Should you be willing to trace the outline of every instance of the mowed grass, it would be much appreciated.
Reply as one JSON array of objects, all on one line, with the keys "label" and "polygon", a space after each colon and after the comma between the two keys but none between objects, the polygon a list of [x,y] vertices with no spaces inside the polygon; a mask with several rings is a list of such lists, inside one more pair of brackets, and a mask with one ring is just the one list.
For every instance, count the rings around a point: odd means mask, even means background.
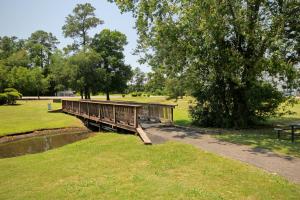
[{"label": "mowed grass", "polygon": [[6,105],[0,106],[0,136],[10,134],[36,130],[41,129],[57,128],[82,126],[80,120],[74,117],[61,113],[48,113],[47,103],[51,103],[52,104],[52,108],[55,109],[61,108],[61,103],[53,103],[47,100],[39,100],[34,101],[18,101],[16,105]]},{"label": "mowed grass", "polygon": [[143,145],[138,137],[131,135],[121,135],[113,133],[101,133],[97,136],[56,149],[41,153],[0,160],[0,180],[1,184],[0,199],[105,199],[223,199],[300,199],[300,186],[290,183],[278,176],[270,174],[264,171],[237,161],[226,159],[210,153],[197,149],[190,145],[171,142],[159,145],[147,146]]},{"label": "mowed grass", "polygon": [[[300,134],[298,134],[294,143],[291,142],[291,137],[290,133],[286,133],[282,135],[280,140],[277,139],[277,135],[273,128],[256,128],[258,129],[238,130],[225,130],[224,134],[216,136],[219,139],[233,143],[250,145],[254,148],[262,148],[270,150],[278,153],[283,154],[300,157]],[[270,119],[267,123],[268,125],[272,124],[273,125],[280,124],[287,125],[291,123],[300,123],[300,103],[299,103],[290,108],[290,110],[295,113],[292,115],[286,115],[281,117]]]}]

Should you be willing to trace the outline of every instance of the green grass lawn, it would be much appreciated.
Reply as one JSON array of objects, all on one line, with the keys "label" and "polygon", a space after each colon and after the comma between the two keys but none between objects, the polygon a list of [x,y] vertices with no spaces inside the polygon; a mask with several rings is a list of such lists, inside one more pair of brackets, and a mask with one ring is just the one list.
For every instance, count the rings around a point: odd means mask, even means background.
[{"label": "green grass lawn", "polygon": [[255,167],[199,150],[190,145],[171,142],[159,145],[147,146],[143,145],[138,137],[131,135],[120,135],[112,133],[106,133],[56,149],[41,153],[28,155],[12,158],[0,159],[0,180],[1,184],[0,199],[123,199],[227,199],[300,199],[300,186],[288,182],[278,176],[270,174]]},{"label": "green grass lawn", "polygon": [[[222,130],[226,132],[224,134],[215,136],[219,139],[230,142],[240,144],[250,145],[256,148],[264,148],[278,153],[296,156],[300,157],[300,137],[297,138],[295,144],[291,143],[288,134],[284,140],[277,140],[277,136],[273,129],[274,128],[256,128],[258,129],[240,130]],[[164,97],[134,97],[126,96],[125,98],[112,96],[111,100],[124,100],[144,102],[153,102],[168,103],[177,104],[177,105],[174,111],[174,122],[178,125],[191,126],[191,119],[188,113],[188,108],[191,104],[192,98],[190,97],[185,97],[176,101],[172,100],[168,100]],[[286,115],[281,117],[273,118],[264,123],[268,125],[268,126],[278,124],[286,124],[294,122],[300,122],[300,102],[289,109],[295,113],[292,115]]]},{"label": "green grass lawn", "polygon": [[[290,134],[285,134],[284,138],[280,140],[277,139],[277,135],[272,128],[260,128],[262,129],[257,129],[241,130],[237,131],[235,130],[225,131],[225,134],[220,135],[216,136],[218,138],[222,140],[234,143],[241,144],[251,145],[255,148],[259,147],[260,148],[264,148],[279,153],[289,155],[300,157],[300,136],[296,137],[296,142],[292,143],[290,138]],[[300,123],[300,103],[294,105],[290,110],[296,113],[293,115],[286,115],[281,117],[270,119],[267,123],[268,125],[273,124],[271,125],[282,124],[287,124],[296,122]]]},{"label": "green grass lawn", "polygon": [[[80,120],[74,117],[61,113],[48,113],[47,106],[48,102],[49,103],[53,101],[42,100],[40,101],[18,101],[16,105],[8,105],[0,106],[0,136],[5,135],[41,129],[53,128],[72,127],[82,126]],[[61,108],[61,103],[52,103],[52,108],[55,109]]]}]

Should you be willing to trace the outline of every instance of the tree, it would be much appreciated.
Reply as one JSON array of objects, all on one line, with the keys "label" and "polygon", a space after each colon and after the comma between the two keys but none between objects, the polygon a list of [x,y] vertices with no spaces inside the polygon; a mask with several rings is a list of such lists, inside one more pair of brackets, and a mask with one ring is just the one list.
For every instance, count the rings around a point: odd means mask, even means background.
[{"label": "tree", "polygon": [[0,37],[0,60],[6,59],[7,58],[14,53],[22,49],[24,45],[24,40],[18,40],[17,37],[13,36],[12,37],[4,36],[5,37]]},{"label": "tree", "polygon": [[30,87],[33,92],[38,96],[38,100],[39,99],[41,94],[45,93],[48,89],[49,85],[48,79],[44,77],[42,70],[40,67],[34,67],[34,68],[30,70],[30,81],[31,85]]},{"label": "tree", "polygon": [[69,66],[67,58],[65,58],[62,52],[58,50],[56,51],[55,51],[51,57],[51,63],[49,66],[49,72],[50,72],[48,76],[49,80],[50,88],[54,93],[58,91],[65,90],[72,87],[70,85],[71,76],[71,72],[72,68]]},{"label": "tree", "polygon": [[148,76],[147,78],[148,80],[145,86],[147,92],[157,95],[164,95],[165,93],[166,79],[165,74],[161,71],[163,70],[156,69],[158,70],[153,70],[153,72],[150,72],[146,75]]},{"label": "tree", "polygon": [[77,4],[75,8],[73,10],[73,15],[68,15],[66,18],[66,22],[62,29],[65,36],[66,37],[70,37],[74,39],[74,44],[68,47],[72,50],[76,50],[80,47],[84,48],[89,44],[90,40],[90,39],[88,35],[88,31],[89,29],[97,27],[99,24],[103,24],[104,22],[95,16],[95,12],[94,14],[95,9],[90,3],[87,3],[83,4]]},{"label": "tree", "polygon": [[7,67],[3,65],[0,64],[0,93],[3,92],[6,87],[7,87],[8,83],[7,77],[8,71]]},{"label": "tree", "polygon": [[13,67],[7,76],[8,84],[9,87],[15,88],[19,91],[24,95],[37,95],[38,97],[46,92],[49,86],[48,83],[48,79],[44,77],[43,72],[42,74],[42,69],[38,67],[36,67],[29,69],[25,67]]},{"label": "tree", "polygon": [[[33,62],[33,66],[38,66],[45,70],[44,68],[50,65],[50,58],[53,53],[57,48],[57,44],[59,44],[59,43],[57,39],[52,33],[48,33],[42,30],[35,31],[37,32],[32,33],[30,37],[29,37],[26,45],[29,52],[30,58]],[[46,69],[45,74],[47,74],[47,70]]]},{"label": "tree", "polygon": [[109,93],[113,91],[118,92],[123,92],[127,85],[127,83],[130,79],[132,75],[131,68],[130,66],[124,63],[124,57],[123,50],[124,52],[124,47],[127,43],[126,36],[122,33],[118,31],[113,31],[105,29],[98,34],[96,34],[92,41],[91,46],[94,50],[102,56],[103,60],[101,61],[101,65],[105,73],[104,78],[102,90],[106,93],[107,100],[110,100]]},{"label": "tree", "polygon": [[29,68],[31,62],[27,52],[25,49],[21,49],[13,53],[8,57],[7,58],[2,60],[3,64],[11,68],[13,67],[20,66]]},{"label": "tree", "polygon": [[31,88],[32,88],[32,84],[31,79],[30,69],[29,69],[25,67],[19,66],[17,67],[13,67],[7,74],[7,79],[9,88],[10,87],[15,88],[19,91],[24,95],[34,95]]},{"label": "tree", "polygon": [[[193,109],[192,114],[195,123],[206,126],[212,126],[244,128],[275,114],[278,107],[285,99],[277,89],[280,81],[287,82],[290,87],[295,87],[299,76],[294,63],[288,56],[290,52],[295,52],[296,45],[290,46],[288,52],[282,50],[288,46],[284,37],[287,24],[292,27],[290,22],[295,22],[300,10],[294,9],[293,14],[287,14],[291,11],[290,1],[272,0],[264,0],[260,1],[252,0],[246,1],[230,0],[226,1],[212,0],[204,0],[188,1],[184,0],[174,1],[159,0],[139,1],[130,1],[114,0],[122,11],[132,11],[137,20],[136,25],[139,37],[139,43],[137,51],[143,54],[146,61],[152,66],[159,63],[169,77],[184,77],[192,86],[192,94],[197,100],[197,106]],[[292,36],[287,37],[295,41]]]},{"label": "tree", "polygon": [[90,99],[90,94],[91,92],[95,93],[95,92],[99,91],[102,84],[103,79],[103,75],[104,73],[102,68],[101,67],[101,63],[102,59],[101,55],[92,50],[89,50],[85,51],[81,51],[71,57],[70,57],[68,66],[73,69],[69,70],[70,74],[70,84],[73,89],[80,92],[81,96],[82,99],[84,94],[85,98],[86,99]]},{"label": "tree", "polygon": [[143,72],[139,69],[141,68],[136,67],[138,68],[135,68],[132,72],[133,75],[131,79],[129,84],[130,86],[129,90],[131,91],[129,92],[141,92],[145,90],[146,78],[146,73]]}]

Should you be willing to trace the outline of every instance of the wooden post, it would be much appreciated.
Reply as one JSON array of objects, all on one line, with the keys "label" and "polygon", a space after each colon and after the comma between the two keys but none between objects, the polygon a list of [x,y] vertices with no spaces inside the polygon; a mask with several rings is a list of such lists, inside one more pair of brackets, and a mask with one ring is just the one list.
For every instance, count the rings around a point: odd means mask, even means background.
[{"label": "wooden post", "polygon": [[295,139],[295,127],[293,124],[291,127],[291,139],[293,143]]},{"label": "wooden post", "polygon": [[116,112],[115,105],[113,105],[113,121],[115,125],[116,123]]},{"label": "wooden post", "polygon": [[98,117],[101,121],[101,113],[100,104],[98,104]]},{"label": "wooden post", "polygon": [[134,128],[137,128],[137,122],[138,124],[137,119],[137,107],[134,107]]},{"label": "wooden post", "polygon": [[73,104],[73,100],[72,103],[72,112],[74,112]]},{"label": "wooden post", "polygon": [[81,103],[79,100],[79,113],[78,113],[80,116],[81,112],[81,108],[80,110],[81,106],[80,107]]},{"label": "wooden post", "polygon": [[89,103],[86,103],[87,105],[88,116],[90,116],[89,111]]},{"label": "wooden post", "polygon": [[173,124],[173,107],[171,107],[171,121]]}]

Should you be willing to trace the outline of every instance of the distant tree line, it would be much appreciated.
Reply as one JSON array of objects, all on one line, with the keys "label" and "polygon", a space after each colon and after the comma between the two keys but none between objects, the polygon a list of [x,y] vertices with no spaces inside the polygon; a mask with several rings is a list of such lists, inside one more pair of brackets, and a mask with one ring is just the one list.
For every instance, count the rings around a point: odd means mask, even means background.
[{"label": "distant tree line", "polygon": [[61,28],[65,37],[69,37],[73,39],[73,43],[62,50],[58,49],[59,42],[53,34],[40,30],[32,33],[30,37],[26,39],[19,39],[16,37],[0,36],[0,93],[4,91],[6,87],[15,88],[24,95],[32,95],[36,96],[45,95],[54,95],[58,91],[71,89],[79,93],[82,98],[89,99],[91,95],[101,92],[105,93],[109,100],[109,92],[124,92],[127,87],[128,82],[132,76],[131,66],[124,64],[124,47],[127,43],[126,35],[118,31],[105,29],[91,38],[88,32],[104,22],[95,16],[95,8],[88,3],[77,5],[71,14],[66,17],[65,25]]}]

